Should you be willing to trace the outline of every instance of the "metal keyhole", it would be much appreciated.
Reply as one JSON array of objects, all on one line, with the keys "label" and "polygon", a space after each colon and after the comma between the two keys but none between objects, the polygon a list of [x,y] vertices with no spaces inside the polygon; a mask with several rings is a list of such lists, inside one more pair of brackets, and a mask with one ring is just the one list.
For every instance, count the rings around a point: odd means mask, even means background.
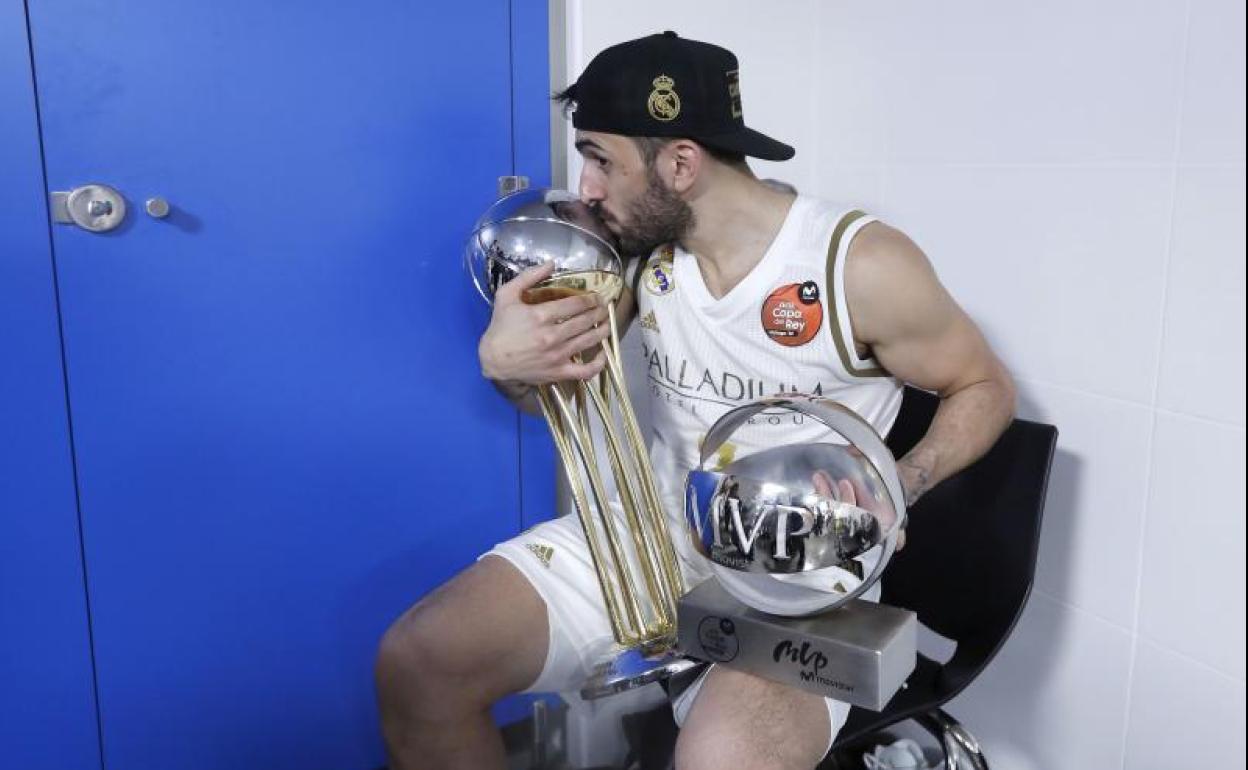
[{"label": "metal keyhole", "polygon": [[53,192],[51,196],[53,219],[59,223],[73,224],[92,232],[105,232],[115,229],[124,221],[126,210],[125,201],[120,192],[109,186],[101,184],[89,184],[74,189],[68,192]]}]

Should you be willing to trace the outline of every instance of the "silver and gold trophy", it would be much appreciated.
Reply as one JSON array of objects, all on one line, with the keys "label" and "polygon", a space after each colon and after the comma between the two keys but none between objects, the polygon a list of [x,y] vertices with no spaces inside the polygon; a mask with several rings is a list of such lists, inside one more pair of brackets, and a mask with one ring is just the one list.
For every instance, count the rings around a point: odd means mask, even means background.
[{"label": "silver and gold trophy", "polygon": [[626,390],[614,307],[624,287],[623,262],[611,244],[613,238],[595,214],[568,191],[528,188],[498,200],[478,220],[466,246],[465,261],[479,292],[489,302],[498,288],[527,268],[554,262],[553,276],[523,293],[524,302],[535,304],[578,294],[596,293],[609,311],[610,334],[601,347],[607,365],[592,380],[541,385],[538,394],[587,541],[616,645],[581,692],[589,698],[637,687],[697,664],[676,653],[677,602],[685,589],[648,453]]},{"label": "silver and gold trophy", "polygon": [[[682,598],[679,609],[680,649],[693,657],[717,662],[769,679],[874,710],[882,710],[916,665],[917,618],[912,612],[867,601],[895,551],[905,517],[904,498],[892,454],[870,424],[850,410],[826,398],[792,395],[762,399],[728,411],[712,426],[702,445],[700,466],[687,476],[685,514],[691,540],[713,575]],[[786,432],[754,428],[749,438],[737,438],[754,423],[786,413],[818,428],[818,440],[811,441],[812,430],[802,430],[799,443],[766,445],[715,471],[707,465],[727,441],[737,446],[758,446],[760,434],[774,442]]]},{"label": "silver and gold trophy", "polygon": [[[589,381],[545,384],[538,393],[589,548],[615,642],[580,695],[592,699],[659,680],[709,660],[864,707],[881,709],[914,667],[917,622],[913,613],[859,599],[875,586],[894,551],[906,512],[892,455],[870,425],[848,409],[825,399],[801,396],[764,399],[731,410],[714,424],[703,442],[701,465],[687,476],[685,510],[688,532],[670,532],[644,440],[626,391],[614,305],[624,286],[623,266],[610,235],[595,213],[566,190],[527,189],[502,198],[481,215],[466,245],[465,262],[480,294],[489,302],[498,288],[527,268],[554,262],[552,276],[523,294],[524,301],[535,304],[577,294],[597,293],[608,309],[610,334],[602,344],[606,367]],[[753,421],[779,411],[795,412],[827,428],[826,440],[765,447],[717,470],[707,464],[726,443]],[[686,592],[672,536],[687,537],[713,577]]]}]

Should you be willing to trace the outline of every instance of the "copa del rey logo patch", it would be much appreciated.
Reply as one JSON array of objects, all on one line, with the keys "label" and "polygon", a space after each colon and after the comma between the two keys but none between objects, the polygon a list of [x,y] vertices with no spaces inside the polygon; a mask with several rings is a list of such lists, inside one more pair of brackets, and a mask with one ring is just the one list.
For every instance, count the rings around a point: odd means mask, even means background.
[{"label": "copa del rey logo patch", "polygon": [[763,303],[761,317],[764,332],[775,342],[788,347],[804,345],[814,339],[822,324],[823,314],[819,285],[814,281],[784,285],[771,292]]}]

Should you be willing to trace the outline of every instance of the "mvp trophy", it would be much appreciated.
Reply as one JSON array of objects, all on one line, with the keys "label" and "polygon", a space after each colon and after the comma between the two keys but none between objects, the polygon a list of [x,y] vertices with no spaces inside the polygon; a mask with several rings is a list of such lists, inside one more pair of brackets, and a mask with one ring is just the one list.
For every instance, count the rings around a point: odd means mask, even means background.
[{"label": "mvp trophy", "polygon": [[[881,710],[914,670],[918,621],[914,613],[858,598],[873,590],[893,554],[905,517],[904,499],[891,452],[870,425],[851,410],[824,398],[794,395],[759,400],[729,411],[712,426],[701,448],[701,466],[687,475],[685,516],[694,545],[713,575],[682,598],[679,608],[679,649],[694,658],[715,661],[765,678],[873,710]],[[706,465],[730,441],[737,456],[743,446],[757,448],[717,471]],[[797,434],[798,443],[770,445],[784,433]],[[801,429],[766,427],[769,422],[802,424]]]},{"label": "mvp trophy", "polygon": [[[569,192],[528,188],[500,199],[479,218],[466,246],[465,261],[479,292],[489,302],[498,288],[525,269],[553,261],[555,274],[523,295],[524,302],[535,304],[577,294],[597,293],[609,311],[610,335],[602,344],[607,366],[590,381],[543,384],[537,394],[562,464],[591,555],[616,644],[581,694],[589,699],[637,687],[698,665],[675,652],[677,602],[684,591],[680,570],[643,438],[628,397],[620,359],[614,304],[623,289],[623,264],[611,243],[612,237],[595,214]],[[612,487],[618,494],[618,505],[613,502]],[[602,470],[610,471],[610,486]]]}]

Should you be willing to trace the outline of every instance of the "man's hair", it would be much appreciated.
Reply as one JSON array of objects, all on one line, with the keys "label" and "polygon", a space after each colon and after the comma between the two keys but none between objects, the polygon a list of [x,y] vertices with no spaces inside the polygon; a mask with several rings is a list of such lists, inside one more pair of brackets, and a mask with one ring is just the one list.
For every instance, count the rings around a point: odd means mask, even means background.
[{"label": "man's hair", "polygon": [[[677,138],[673,137],[629,136],[637,146],[648,169],[653,168],[656,159],[663,148]],[[732,166],[746,166],[746,156],[739,152],[729,152],[710,147],[694,139],[690,138],[710,156],[721,163]],[[572,95],[573,87],[569,87],[553,95],[552,100],[559,103],[565,118],[574,109],[575,101]]]}]

